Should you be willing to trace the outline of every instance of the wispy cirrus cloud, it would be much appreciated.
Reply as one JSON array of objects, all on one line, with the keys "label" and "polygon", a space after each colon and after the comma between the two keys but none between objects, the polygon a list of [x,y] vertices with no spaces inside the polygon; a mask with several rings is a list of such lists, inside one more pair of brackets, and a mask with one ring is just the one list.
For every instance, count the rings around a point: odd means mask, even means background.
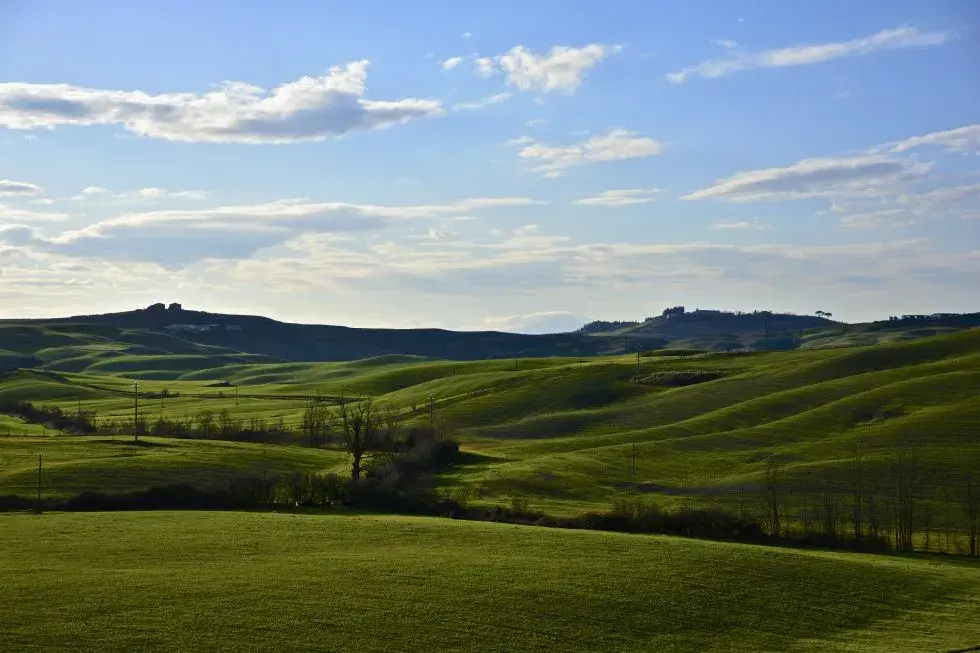
[{"label": "wispy cirrus cloud", "polygon": [[99,186],[88,186],[69,199],[80,202],[101,202],[138,201],[153,201],[167,199],[202,200],[208,198],[208,192],[201,190],[183,190],[175,191],[157,187],[145,187],[137,190],[116,192]]},{"label": "wispy cirrus cloud", "polygon": [[478,110],[493,105],[502,103],[510,100],[514,95],[510,92],[505,92],[494,94],[473,102],[460,102],[453,105],[452,111],[471,110]]},{"label": "wispy cirrus cloud", "polygon": [[36,229],[8,231],[0,235],[0,241],[10,243],[15,236],[22,245],[27,238],[38,249],[80,256],[100,256],[122,260],[147,260],[180,266],[204,258],[236,258],[249,256],[260,248],[273,246],[304,233],[340,234],[377,232],[396,222],[440,218],[448,220],[487,209],[535,205],[540,202],[527,197],[474,197],[438,204],[420,205],[371,205],[334,202],[312,202],[302,199],[287,199],[260,204],[232,205],[198,209],[174,209],[123,213],[80,228],[45,237]]},{"label": "wispy cirrus cloud", "polygon": [[0,204],[0,224],[31,224],[37,222],[56,222],[66,220],[70,217],[70,214],[63,212],[35,211],[19,208],[15,208]]},{"label": "wispy cirrus cloud", "polygon": [[505,53],[492,57],[479,57],[474,60],[474,66],[478,75],[487,77],[502,73],[508,83],[523,91],[535,90],[543,92],[574,92],[582,83],[588,72],[604,59],[621,51],[623,46],[612,46],[593,43],[582,47],[556,46],[546,53],[536,53],[522,45],[515,46]]},{"label": "wispy cirrus cloud", "polygon": [[677,84],[685,83],[692,77],[711,79],[750,69],[791,67],[813,65],[844,57],[870,54],[878,51],[937,45],[945,43],[954,38],[953,32],[937,31],[922,31],[913,27],[900,27],[892,29],[885,29],[871,35],[846,41],[815,44],[801,44],[753,53],[736,50],[734,42],[725,42],[726,46],[733,54],[727,58],[710,60],[667,74],[667,81]]},{"label": "wispy cirrus cloud", "polygon": [[595,136],[583,142],[563,146],[541,143],[530,137],[523,137],[510,141],[514,145],[523,145],[516,154],[521,159],[535,164],[532,170],[548,177],[558,177],[569,168],[597,163],[654,156],[662,153],[665,144],[635,132],[624,130],[614,130],[603,135]]},{"label": "wispy cirrus cloud", "polygon": [[849,157],[804,159],[789,166],[746,171],[717,181],[712,185],[682,196],[681,200],[719,199],[732,202],[773,201],[848,195],[873,195],[881,186],[924,177],[932,168],[931,164],[905,159],[896,159],[881,155],[865,155]]},{"label": "wispy cirrus cloud", "polygon": [[716,230],[763,230],[769,228],[769,225],[762,223],[757,217],[750,221],[742,220],[716,223],[711,226],[711,229]]},{"label": "wispy cirrus cloud", "polygon": [[941,147],[954,152],[980,154],[980,124],[975,124],[953,129],[934,132],[889,144],[884,147],[895,153],[902,152],[915,148],[929,146]]},{"label": "wispy cirrus cloud", "polygon": [[66,126],[118,125],[139,136],[182,142],[261,143],[278,144],[336,138],[356,131],[382,128],[420,118],[441,115],[444,111],[439,100],[413,98],[385,101],[364,100],[368,61],[360,60],[330,69],[327,74],[317,77],[306,76],[280,85],[269,91],[245,82],[225,82],[205,93],[190,92],[151,94],[140,91],[97,89],[64,84],[0,83],[0,126],[21,130]]},{"label": "wispy cirrus cloud", "polygon": [[0,196],[35,196],[44,194],[44,189],[38,185],[30,183],[5,179],[0,179]]},{"label": "wispy cirrus cloud", "polygon": [[615,207],[647,203],[655,201],[658,194],[662,193],[661,189],[652,188],[654,189],[627,189],[611,190],[605,191],[595,196],[582,198],[572,201],[572,204],[594,206]]}]

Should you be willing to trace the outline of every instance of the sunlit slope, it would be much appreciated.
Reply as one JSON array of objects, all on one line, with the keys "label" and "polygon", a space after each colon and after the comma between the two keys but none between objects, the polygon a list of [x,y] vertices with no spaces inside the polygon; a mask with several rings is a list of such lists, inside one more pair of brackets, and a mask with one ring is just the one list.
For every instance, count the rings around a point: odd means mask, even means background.
[{"label": "sunlit slope", "polygon": [[786,550],[699,541],[420,518],[320,516],[256,513],[94,513],[0,516],[0,545],[3,549],[0,639],[17,651],[73,649],[180,650],[536,651],[655,650],[690,651],[945,651],[980,642],[980,568],[976,564]]},{"label": "sunlit slope", "polygon": [[339,451],[298,447],[232,442],[151,438],[143,437],[137,445],[128,437],[91,436],[66,438],[58,437],[5,437],[0,434],[0,495],[34,496],[37,490],[38,454],[42,456],[41,491],[45,497],[69,497],[86,490],[119,492],[172,484],[219,485],[226,480],[247,475],[258,476],[296,471],[341,472],[346,471],[345,456]]},{"label": "sunlit slope", "polygon": [[[205,410],[226,411],[239,419],[281,420],[298,431],[304,404],[309,396],[374,396],[382,404],[395,406],[409,422],[428,419],[427,401],[433,401],[436,417],[450,424],[467,449],[480,454],[478,461],[454,471],[446,481],[471,485],[488,502],[519,494],[532,499],[532,505],[567,513],[608,505],[631,480],[634,454],[638,481],[658,500],[730,501],[732,494],[759,488],[765,458],[774,453],[784,462],[786,479],[796,486],[813,481],[815,491],[840,479],[858,444],[869,468],[884,471],[892,448],[901,442],[917,447],[924,491],[931,493],[939,471],[980,465],[980,329],[947,335],[873,347],[746,354],[707,354],[641,357],[638,369],[635,357],[521,359],[458,362],[389,355],[355,362],[250,364],[238,362],[180,373],[179,379],[140,379],[141,413],[152,421],[156,416],[190,418]],[[115,420],[132,419],[134,404],[132,378],[104,373],[9,372],[0,382],[0,396],[60,405],[64,410],[87,410]],[[706,380],[692,385],[674,386],[670,379],[702,374]],[[192,359],[178,356],[170,367],[191,366]],[[124,356],[106,360],[106,364],[140,358]],[[154,365],[167,359],[153,355]]]}]

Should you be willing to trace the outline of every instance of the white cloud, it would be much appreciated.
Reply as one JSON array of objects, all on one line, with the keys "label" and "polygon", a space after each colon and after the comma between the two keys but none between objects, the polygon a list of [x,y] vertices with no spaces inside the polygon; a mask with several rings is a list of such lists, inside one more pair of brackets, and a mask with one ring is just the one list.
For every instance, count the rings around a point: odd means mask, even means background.
[{"label": "white cloud", "polygon": [[67,220],[70,214],[59,212],[38,212],[25,209],[19,209],[10,207],[0,204],[0,224],[24,224],[39,221],[46,222]]},{"label": "white cloud", "polygon": [[261,204],[221,206],[196,210],[178,209],[124,213],[71,231],[65,231],[52,237],[34,239],[34,244],[45,251],[128,260],[147,260],[179,265],[207,258],[244,258],[260,249],[274,246],[300,234],[339,234],[376,232],[396,222],[438,218],[448,221],[458,217],[472,217],[473,213],[486,209],[534,205],[540,202],[524,197],[475,197],[440,204],[422,205],[366,205],[332,202],[311,202],[301,199],[287,199]]},{"label": "white cloud", "polygon": [[463,60],[463,56],[456,56],[445,59],[440,64],[444,70],[451,70],[458,66]]},{"label": "white cloud", "polygon": [[956,152],[980,154],[980,124],[975,124],[954,129],[935,132],[889,144],[892,152],[903,152],[910,149],[925,146],[933,146],[942,147]]},{"label": "white cloud", "polygon": [[905,208],[894,208],[862,213],[855,213],[842,216],[840,220],[841,224],[848,227],[857,228],[869,228],[879,226],[883,224],[889,224],[893,226],[906,225],[914,223],[911,212]]},{"label": "white cloud", "polygon": [[44,194],[44,189],[37,185],[30,183],[4,179],[0,179],[0,196],[34,196]]},{"label": "white cloud", "polygon": [[0,83],[0,125],[15,129],[27,130],[68,125],[118,125],[137,135],[182,142],[258,143],[285,143],[336,138],[355,131],[382,128],[417,118],[440,115],[444,111],[439,100],[414,98],[388,101],[364,100],[368,61],[362,60],[331,69],[322,77],[305,77],[278,86],[270,92],[245,82],[225,82],[207,93],[184,92],[153,95],[140,91],[104,90],[61,84]]},{"label": "white cloud", "polygon": [[520,158],[537,164],[533,170],[549,177],[559,176],[566,168],[611,161],[646,157],[661,154],[664,144],[631,131],[615,130],[603,135],[595,136],[583,142],[566,146],[549,145],[535,141],[520,141],[526,145],[516,153]]},{"label": "white cloud", "polygon": [[605,58],[620,51],[622,46],[612,46],[597,44],[590,44],[580,48],[565,46],[555,46],[546,54],[537,54],[521,45],[516,46],[507,52],[491,58],[485,57],[476,59],[474,64],[479,75],[486,77],[496,73],[503,73],[508,83],[523,91],[536,90],[544,92],[561,91],[570,93],[575,91],[581,84],[586,74]]},{"label": "white cloud", "polygon": [[588,318],[562,310],[540,311],[522,315],[492,316],[484,318],[481,326],[492,330],[508,332],[534,334],[565,333],[575,331],[588,322]]},{"label": "white cloud", "polygon": [[738,47],[738,43],[733,40],[721,39],[719,40],[714,40],[711,42],[717,45],[726,49],[733,49]]},{"label": "white cloud", "polygon": [[118,202],[143,202],[167,199],[184,199],[199,200],[207,198],[208,192],[201,190],[190,190],[172,191],[158,187],[146,187],[133,191],[125,191],[113,192],[106,188],[95,186],[90,186],[81,190],[79,194],[70,198],[75,201],[95,202],[99,203]]},{"label": "white cloud", "polygon": [[472,37],[472,33],[468,31],[461,34],[462,38],[466,39],[470,39]]},{"label": "white cloud", "polygon": [[738,53],[727,59],[710,60],[667,74],[667,80],[672,83],[684,83],[692,76],[712,79],[740,71],[759,68],[791,67],[817,64],[847,56],[866,55],[877,51],[943,44],[954,37],[950,32],[923,32],[912,26],[882,30],[872,35],[847,41],[816,44],[803,44],[755,53]]},{"label": "white cloud", "polygon": [[492,58],[482,57],[474,59],[474,67],[478,75],[482,77],[490,77],[494,72],[494,62]]},{"label": "white cloud", "polygon": [[504,102],[512,98],[513,94],[509,92],[505,92],[497,94],[491,95],[474,102],[461,102],[453,105],[453,111],[482,109],[488,106]]},{"label": "white cloud", "polygon": [[710,227],[714,230],[763,230],[768,228],[768,225],[762,223],[756,218],[751,221],[738,221],[723,223],[717,223]]},{"label": "white cloud", "polygon": [[655,195],[661,193],[662,189],[631,189],[611,190],[605,191],[596,196],[583,198],[572,201],[573,204],[583,205],[613,207],[647,203],[655,201]]},{"label": "white cloud", "polygon": [[[163,292],[186,304],[220,312],[254,312],[302,322],[403,326],[432,326],[428,299],[452,302],[452,321],[469,326],[533,321],[534,313],[555,314],[588,304],[593,317],[636,316],[636,296],[653,305],[666,305],[680,293],[688,304],[724,308],[746,308],[731,304],[731,296],[751,305],[801,312],[819,304],[851,319],[874,318],[893,313],[912,302],[924,312],[965,308],[975,301],[975,281],[980,272],[980,251],[945,252],[917,239],[832,245],[780,243],[740,246],[707,242],[676,243],[600,242],[577,243],[525,227],[518,239],[513,232],[500,233],[492,239],[369,243],[348,234],[301,233],[288,242],[244,260],[211,254],[179,268],[147,262],[73,257],[62,251],[39,251],[31,246],[0,246],[4,282],[0,286],[0,314],[11,317],[76,314],[93,310],[123,310],[157,301]],[[13,238],[30,239],[35,235],[22,229]]]},{"label": "white cloud", "polygon": [[895,159],[879,155],[866,155],[853,157],[804,159],[788,167],[763,169],[744,172],[716,181],[714,185],[695,191],[679,198],[683,200],[696,200],[714,198],[735,202],[798,199],[827,196],[854,195],[874,195],[881,191],[881,186],[923,177],[931,170],[931,164]]}]

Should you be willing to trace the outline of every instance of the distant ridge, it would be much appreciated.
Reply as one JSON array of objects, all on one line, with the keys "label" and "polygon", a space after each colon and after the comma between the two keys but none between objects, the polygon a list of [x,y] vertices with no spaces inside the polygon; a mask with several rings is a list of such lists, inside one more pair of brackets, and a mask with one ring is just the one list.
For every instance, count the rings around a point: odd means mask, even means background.
[{"label": "distant ridge", "polygon": [[262,355],[285,361],[341,361],[393,355],[403,355],[456,360],[558,356],[572,357],[623,353],[661,348],[714,350],[779,350],[863,345],[913,339],[980,326],[980,313],[893,316],[886,320],[859,324],[848,324],[832,320],[831,314],[821,311],[816,315],[798,315],[768,311],[734,312],[699,309],[690,312],[679,306],[666,309],[662,314],[639,321],[594,321],[571,333],[533,335],[492,331],[455,331],[433,328],[392,329],[287,323],[256,315],[235,315],[185,309],[180,304],[160,304],[125,312],[42,319],[0,320],[0,356],[6,368],[29,366],[35,352],[53,338],[44,338],[40,330],[49,329],[60,334],[85,333],[87,337],[126,341],[166,353],[189,353],[196,348],[216,353]]}]

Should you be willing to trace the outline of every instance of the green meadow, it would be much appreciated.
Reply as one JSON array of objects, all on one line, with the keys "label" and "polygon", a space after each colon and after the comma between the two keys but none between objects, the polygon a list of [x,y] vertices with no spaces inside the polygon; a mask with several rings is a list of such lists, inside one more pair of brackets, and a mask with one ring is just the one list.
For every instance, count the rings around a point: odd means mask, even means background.
[{"label": "green meadow", "polygon": [[239,651],[243,650],[472,651],[602,650],[741,651],[949,651],[980,642],[980,566],[975,562],[801,551],[661,537],[575,531],[425,518],[378,516],[332,516],[264,513],[140,512],[0,516],[3,552],[0,636],[7,650]]},{"label": "green meadow", "polygon": [[340,446],[307,447],[300,437],[302,414],[310,398],[371,398],[394,409],[406,426],[436,418],[459,440],[465,458],[437,478],[439,491],[463,493],[474,506],[506,505],[515,497],[552,516],[608,510],[617,500],[636,495],[663,507],[722,507],[732,512],[757,511],[768,458],[780,460],[786,523],[799,526],[799,508],[831,492],[846,493],[850,465],[860,455],[869,492],[887,498],[895,449],[913,447],[916,457],[916,554],[869,555],[431,518],[340,513],[202,512],[0,514],[2,648],[9,650],[389,650],[396,641],[398,650],[953,651],[980,645],[980,567],[975,560],[935,552],[964,553],[963,522],[951,477],[980,468],[980,329],[864,346],[744,353],[668,350],[670,355],[529,358],[459,361],[392,355],[345,362],[289,362],[230,351],[134,332],[122,339],[67,327],[18,329],[19,344],[3,346],[34,363],[0,375],[0,401],[26,401],[125,425],[135,417],[192,420],[203,412],[285,425],[295,436],[291,444],[115,435],[72,435],[0,414],[0,494],[36,494],[40,455],[42,496],[65,499],[86,490],[122,492],[167,484],[217,485],[240,476],[305,472],[349,474],[350,458]]},{"label": "green meadow", "polygon": [[[521,495],[535,508],[562,515],[605,507],[634,482],[652,501],[667,505],[682,503],[729,503],[759,488],[768,456],[779,457],[787,484],[819,493],[842,481],[846,465],[857,449],[875,479],[885,481],[883,472],[896,446],[916,448],[922,494],[928,498],[941,493],[945,471],[980,469],[980,330],[875,346],[737,354],[707,352],[666,356],[564,358],[446,361],[410,356],[388,356],[338,363],[253,363],[228,354],[118,355],[73,372],[41,367],[6,373],[0,384],[0,398],[20,399],[73,411],[94,411],[98,417],[124,423],[134,416],[134,380],[139,382],[139,412],[145,418],[191,419],[202,411],[226,412],[236,419],[279,421],[298,432],[308,397],[371,397],[396,409],[407,423],[428,420],[428,400],[471,455],[468,463],[442,478],[444,484],[468,486],[476,502],[493,503]],[[341,450],[193,441],[169,441],[141,449],[55,434],[6,416],[0,424],[1,454],[18,459],[50,450],[51,463],[75,468],[77,475],[52,468],[50,492],[74,492],[91,473],[91,489],[122,489],[130,481],[137,487],[172,474],[174,479],[205,478],[239,467],[253,470],[259,458],[274,469],[343,469]],[[0,487],[13,488],[24,482],[24,471],[9,464],[0,473]],[[132,474],[99,473],[99,467],[137,463]],[[35,353],[54,362],[79,358],[61,349],[55,357],[48,348]],[[670,378],[702,374],[707,381],[675,387]],[[127,351],[127,343],[103,344]]]}]

